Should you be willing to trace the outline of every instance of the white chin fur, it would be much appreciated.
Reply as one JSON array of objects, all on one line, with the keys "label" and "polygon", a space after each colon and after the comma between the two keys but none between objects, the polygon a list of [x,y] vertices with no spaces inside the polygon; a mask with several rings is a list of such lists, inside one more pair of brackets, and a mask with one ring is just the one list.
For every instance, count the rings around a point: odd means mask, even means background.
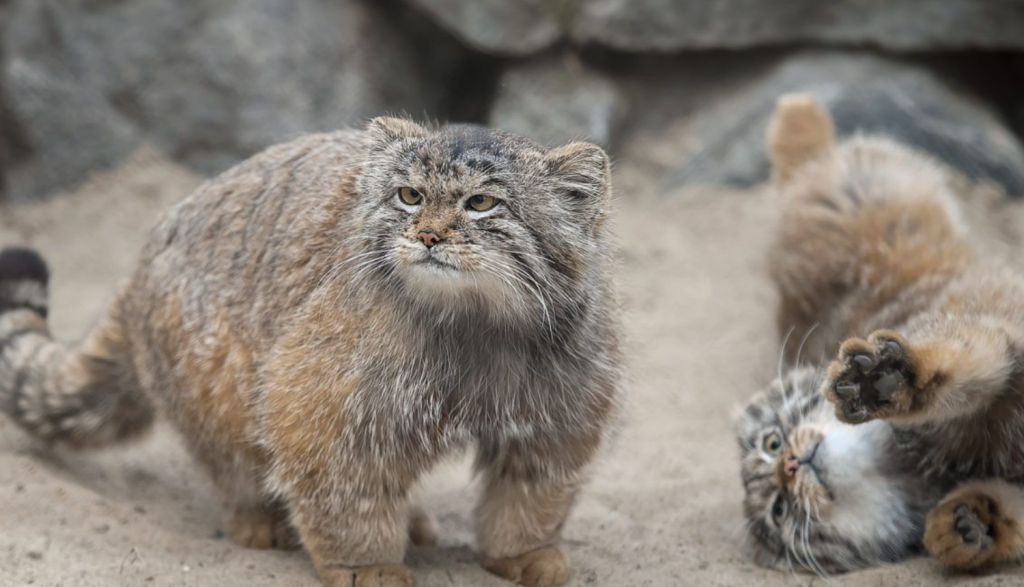
[{"label": "white chin fur", "polygon": [[456,300],[460,294],[477,294],[490,298],[504,306],[511,299],[510,292],[506,290],[507,284],[492,273],[457,269],[452,267],[420,262],[409,262],[401,270],[407,286],[428,296],[455,296]]},{"label": "white chin fur", "polygon": [[[426,294],[435,296],[449,294],[478,293],[504,300],[508,298],[510,292],[504,290],[508,285],[491,272],[470,270],[460,267],[461,263],[459,257],[446,250],[430,251],[420,245],[402,241],[397,248],[401,274],[409,286]],[[432,259],[438,261],[433,264]]]},{"label": "white chin fur", "polygon": [[906,521],[909,517],[905,496],[896,482],[884,469],[885,451],[891,449],[892,430],[887,423],[876,421],[855,426],[837,422],[829,428],[820,449],[819,461],[825,473],[825,481],[834,498],[826,523],[836,529],[842,536],[855,543],[889,542],[899,540],[913,528],[907,528]]},{"label": "white chin fur", "polygon": [[477,285],[477,281],[472,275],[454,268],[425,263],[411,263],[403,269],[404,277],[409,284],[419,289],[432,292],[460,292]]},{"label": "white chin fur", "polygon": [[[459,269],[451,257],[443,253],[433,254],[421,245],[401,241],[397,248],[401,274],[409,285],[426,293],[441,294],[448,292],[459,292],[473,287],[475,280],[473,275]],[[436,259],[437,263],[430,262],[431,258]]]}]

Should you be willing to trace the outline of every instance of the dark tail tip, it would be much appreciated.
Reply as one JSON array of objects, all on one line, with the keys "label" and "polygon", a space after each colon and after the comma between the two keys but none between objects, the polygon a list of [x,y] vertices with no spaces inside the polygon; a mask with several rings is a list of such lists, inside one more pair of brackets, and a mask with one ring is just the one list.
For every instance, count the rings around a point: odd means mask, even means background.
[{"label": "dark tail tip", "polygon": [[47,313],[47,287],[49,279],[49,271],[45,262],[37,252],[27,248],[11,247],[0,250],[0,313],[23,308],[31,309],[45,317]]},{"label": "dark tail tip", "polygon": [[25,280],[38,282],[47,285],[49,278],[49,270],[44,260],[36,251],[27,248],[9,247],[0,251],[0,282],[17,281]]}]

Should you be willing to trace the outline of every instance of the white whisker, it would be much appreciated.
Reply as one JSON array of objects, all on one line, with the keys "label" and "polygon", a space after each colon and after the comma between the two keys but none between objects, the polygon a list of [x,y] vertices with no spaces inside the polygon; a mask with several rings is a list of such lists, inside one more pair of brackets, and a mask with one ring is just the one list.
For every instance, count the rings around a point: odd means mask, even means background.
[{"label": "white whisker", "polygon": [[795,359],[792,365],[794,368],[799,367],[801,358],[802,352],[807,341],[814,331],[819,327],[820,323],[816,323],[810,327],[804,335],[798,347]]},{"label": "white whisker", "polygon": [[789,338],[791,337],[795,329],[795,326],[791,326],[784,337],[782,343],[779,353],[777,372],[778,379],[781,383],[784,379],[784,367],[785,353],[788,343]]}]

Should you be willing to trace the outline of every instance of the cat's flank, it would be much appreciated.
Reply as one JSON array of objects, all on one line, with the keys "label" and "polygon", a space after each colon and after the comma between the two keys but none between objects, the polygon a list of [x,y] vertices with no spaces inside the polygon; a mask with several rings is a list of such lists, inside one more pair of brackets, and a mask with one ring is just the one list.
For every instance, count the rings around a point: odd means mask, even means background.
[{"label": "cat's flank", "polygon": [[483,492],[475,513],[478,547],[488,570],[524,585],[560,585],[568,579],[568,562],[556,543],[588,466],[615,414],[620,388],[619,318],[609,270],[613,253],[607,218],[611,195],[609,162],[602,149],[582,142],[549,150],[515,135],[468,125],[431,130],[405,120],[380,117],[362,130],[313,135],[271,148],[218,177],[165,214],[154,230],[137,269],[96,328],[77,346],[53,341],[45,325],[47,268],[33,251],[9,248],[0,255],[0,406],[20,425],[42,440],[87,448],[139,436],[159,412],[181,432],[195,457],[209,470],[228,505],[230,536],[247,547],[305,546],[324,584],[333,587],[396,587],[413,583],[403,561],[407,541],[432,542],[431,520],[409,502],[409,489],[422,473],[454,449],[475,445]]},{"label": "cat's flank", "polygon": [[1024,279],[1008,268],[980,257],[961,218],[955,196],[959,180],[925,156],[880,138],[855,137],[837,145],[829,116],[813,96],[791,95],[780,99],[768,136],[781,214],[778,238],[770,254],[771,272],[780,296],[779,326],[786,339],[781,377],[751,401],[738,418],[746,515],[762,562],[782,568],[801,568],[820,573],[849,570],[904,559],[923,548],[942,564],[958,569],[972,569],[1019,558],[1024,554],[1024,424]]}]

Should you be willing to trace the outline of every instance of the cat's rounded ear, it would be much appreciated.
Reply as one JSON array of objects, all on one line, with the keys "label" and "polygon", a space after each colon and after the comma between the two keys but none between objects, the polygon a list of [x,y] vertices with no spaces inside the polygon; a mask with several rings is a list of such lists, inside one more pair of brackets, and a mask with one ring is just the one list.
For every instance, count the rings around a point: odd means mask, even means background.
[{"label": "cat's rounded ear", "polygon": [[600,213],[611,194],[611,163],[608,156],[603,149],[593,144],[585,142],[575,142],[551,150],[543,156],[546,175],[553,180],[557,190],[566,198],[570,198],[573,205],[578,208],[593,213]]},{"label": "cat's rounded ear", "polygon": [[769,155],[772,162],[774,182],[779,186],[785,185],[799,168],[809,162],[822,156],[832,148],[834,143],[834,129],[832,120],[824,107],[817,98],[810,94],[786,94],[779,98],[767,132],[767,140]]},{"label": "cat's rounded ear", "polygon": [[399,140],[425,138],[430,133],[427,129],[413,121],[401,118],[383,116],[374,118],[367,124],[367,130],[376,148],[383,149]]}]

